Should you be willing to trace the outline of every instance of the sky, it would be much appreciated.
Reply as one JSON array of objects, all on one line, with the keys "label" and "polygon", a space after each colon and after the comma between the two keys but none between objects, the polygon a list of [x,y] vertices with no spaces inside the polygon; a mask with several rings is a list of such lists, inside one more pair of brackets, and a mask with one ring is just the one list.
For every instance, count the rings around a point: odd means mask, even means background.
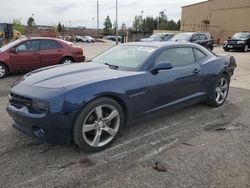
[{"label": "sky", "polygon": [[[37,25],[56,25],[60,22],[67,26],[84,26],[88,28],[97,28],[97,0],[21,0],[1,0],[0,23],[11,22],[15,19],[20,19],[22,23],[26,25],[29,17],[33,15]],[[168,18],[176,21],[181,18],[181,7],[190,4],[205,1],[203,0],[140,0],[142,1],[134,0],[118,0],[118,23],[120,27],[123,22],[128,27],[132,26],[135,15],[143,15],[143,17],[150,16],[156,17],[160,11],[165,10]],[[113,24],[115,21],[115,14],[116,0],[99,0],[100,22],[100,28],[102,28],[105,18],[109,15]]]}]

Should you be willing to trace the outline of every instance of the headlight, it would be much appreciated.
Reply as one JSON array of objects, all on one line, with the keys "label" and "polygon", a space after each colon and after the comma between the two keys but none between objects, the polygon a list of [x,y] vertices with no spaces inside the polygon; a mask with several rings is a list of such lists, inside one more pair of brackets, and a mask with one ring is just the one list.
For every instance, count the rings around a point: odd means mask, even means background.
[{"label": "headlight", "polygon": [[44,101],[38,100],[32,100],[32,108],[35,112],[40,113],[45,113],[48,109],[48,103]]},{"label": "headlight", "polygon": [[240,44],[244,44],[246,42],[244,41],[239,41],[236,43]]}]

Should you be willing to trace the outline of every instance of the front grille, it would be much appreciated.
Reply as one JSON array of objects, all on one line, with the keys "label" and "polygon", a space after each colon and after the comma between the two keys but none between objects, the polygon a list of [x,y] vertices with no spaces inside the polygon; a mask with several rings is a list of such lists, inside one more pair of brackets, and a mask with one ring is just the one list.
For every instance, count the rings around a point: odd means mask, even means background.
[{"label": "front grille", "polygon": [[11,101],[9,101],[12,106],[14,106],[19,109],[25,107],[30,108],[32,105],[32,99],[25,97],[23,97],[23,96],[12,93],[9,94],[10,100]]},{"label": "front grille", "polygon": [[236,40],[232,41],[228,41],[228,44],[237,44],[238,41]]}]

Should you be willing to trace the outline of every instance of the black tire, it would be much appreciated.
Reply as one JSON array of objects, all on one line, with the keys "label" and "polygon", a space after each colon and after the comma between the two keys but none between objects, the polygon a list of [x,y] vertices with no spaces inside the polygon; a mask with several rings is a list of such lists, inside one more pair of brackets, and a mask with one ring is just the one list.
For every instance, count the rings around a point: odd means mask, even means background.
[{"label": "black tire", "polygon": [[244,47],[243,51],[246,52],[248,52],[249,48],[250,47],[246,44]]},{"label": "black tire", "polygon": [[230,50],[228,48],[224,48],[224,51],[228,52]]},{"label": "black tire", "polygon": [[213,49],[213,47],[212,46],[208,46],[207,50],[208,49],[211,53]]},{"label": "black tire", "polygon": [[[212,107],[218,107],[222,105],[223,105],[227,98],[229,90],[230,79],[227,75],[223,74],[217,79],[217,80],[215,85],[212,90],[212,91],[208,97],[206,101],[206,104]],[[224,91],[220,90],[222,91],[217,91],[219,90],[218,88],[222,88],[223,87],[221,85],[220,87],[221,80],[223,80],[227,83],[224,84],[227,84],[226,90]],[[222,98],[220,98],[222,94],[217,94],[220,92],[223,93],[223,94]],[[216,99],[218,99],[218,95],[219,95],[219,101]]]},{"label": "black tire", "polygon": [[[80,147],[82,150],[87,151],[95,152],[100,151],[108,147],[116,140],[120,133],[123,127],[124,123],[124,115],[123,110],[119,103],[112,99],[107,97],[103,97],[95,100],[86,105],[80,112],[74,124],[73,131],[73,139],[76,145]],[[91,130],[86,130],[88,131],[83,132],[83,127],[87,128],[86,124],[87,125],[91,125]],[[112,113],[117,115],[113,117],[110,121],[103,119],[110,117]],[[98,114],[97,109],[100,109],[101,107],[101,118],[98,118]],[[105,128],[111,129],[114,135],[111,135]],[[98,144],[95,145],[96,141],[94,140],[98,140]],[[108,108],[113,108],[110,112]],[[97,139],[97,135],[102,135]],[[101,123],[106,121],[105,125]],[[102,127],[105,126],[106,128]],[[100,142],[103,141],[103,143]]]},{"label": "black tire", "polygon": [[0,64],[0,79],[5,77],[9,72],[9,70],[7,66],[5,64],[1,63]]},{"label": "black tire", "polygon": [[66,57],[62,59],[60,63],[61,64],[71,63],[74,62],[74,59],[70,57]]}]

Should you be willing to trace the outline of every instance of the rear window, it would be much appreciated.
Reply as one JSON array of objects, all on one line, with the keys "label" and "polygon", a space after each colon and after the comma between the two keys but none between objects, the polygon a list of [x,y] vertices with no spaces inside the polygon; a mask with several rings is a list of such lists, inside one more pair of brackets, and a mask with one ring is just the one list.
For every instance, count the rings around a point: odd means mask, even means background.
[{"label": "rear window", "polygon": [[61,45],[56,42],[57,41],[49,40],[41,40],[40,49],[41,50],[54,49],[61,48]]}]

